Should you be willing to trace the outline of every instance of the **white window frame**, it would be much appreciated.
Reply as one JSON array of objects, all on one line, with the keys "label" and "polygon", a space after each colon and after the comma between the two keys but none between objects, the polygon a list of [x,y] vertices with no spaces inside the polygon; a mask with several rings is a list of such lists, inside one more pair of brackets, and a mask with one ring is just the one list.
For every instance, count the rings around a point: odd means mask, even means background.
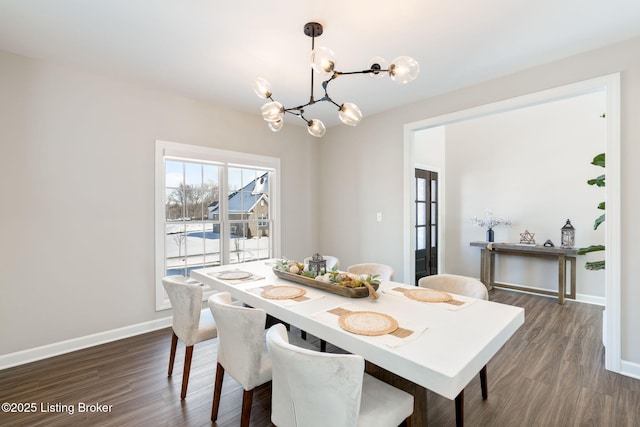
[{"label": "white window frame", "polygon": [[[274,171],[269,181],[271,220],[274,222],[270,237],[271,254],[276,258],[281,257],[280,196],[280,158],[223,150],[160,140],[157,140],[155,146],[155,281],[155,299],[156,311],[170,309],[170,303],[162,285],[162,279],[165,273],[165,158],[192,160],[198,162],[211,162],[225,167],[259,168]],[[227,186],[226,175],[225,175],[220,183],[221,195],[220,193],[221,203],[226,201],[225,195]],[[207,299],[213,291],[205,291],[203,300]]]}]

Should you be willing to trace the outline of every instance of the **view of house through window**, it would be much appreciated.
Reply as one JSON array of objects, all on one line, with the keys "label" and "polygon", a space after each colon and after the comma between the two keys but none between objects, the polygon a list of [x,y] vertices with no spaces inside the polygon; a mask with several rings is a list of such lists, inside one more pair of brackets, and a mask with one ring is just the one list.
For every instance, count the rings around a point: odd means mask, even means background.
[{"label": "view of house through window", "polygon": [[165,157],[164,163],[165,199],[165,224],[164,231],[165,275],[188,275],[192,269],[271,258],[270,237],[272,233],[273,223],[270,211],[270,196],[269,181],[274,172],[263,168],[236,167],[221,163],[202,162],[197,160]]}]

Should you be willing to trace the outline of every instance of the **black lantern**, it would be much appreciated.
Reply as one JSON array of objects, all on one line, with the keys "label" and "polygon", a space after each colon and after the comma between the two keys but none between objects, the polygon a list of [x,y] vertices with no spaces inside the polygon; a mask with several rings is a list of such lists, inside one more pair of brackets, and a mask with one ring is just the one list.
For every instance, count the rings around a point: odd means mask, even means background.
[{"label": "black lantern", "polygon": [[318,276],[326,273],[326,261],[319,253],[314,254],[309,262],[309,271],[314,272]]},{"label": "black lantern", "polygon": [[561,230],[561,248],[573,248],[575,244],[575,230],[568,218],[565,224]]}]

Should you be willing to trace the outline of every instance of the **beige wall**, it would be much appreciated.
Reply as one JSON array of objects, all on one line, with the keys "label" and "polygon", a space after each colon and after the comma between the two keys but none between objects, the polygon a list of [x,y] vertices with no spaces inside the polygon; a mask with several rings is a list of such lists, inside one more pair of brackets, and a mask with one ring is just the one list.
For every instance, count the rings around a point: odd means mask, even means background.
[{"label": "beige wall", "polygon": [[[640,169],[635,164],[640,157],[640,86],[640,38],[586,53],[427,100],[379,115],[365,117],[356,129],[344,127],[332,128],[325,137],[321,147],[322,165],[330,165],[335,173],[325,179],[320,213],[324,221],[321,239],[323,252],[339,254],[344,265],[365,261],[376,261],[390,263],[398,273],[397,278],[402,279],[403,231],[402,227],[403,179],[403,125],[449,113],[617,72],[621,72],[622,112],[621,174],[622,182],[622,269],[621,273],[622,311],[622,359],[636,364],[640,363],[640,342],[636,339],[640,322],[640,287],[636,282],[634,264],[640,257],[640,249],[635,243],[640,237],[640,196],[634,185],[640,181]],[[384,221],[375,223],[375,212],[379,210],[384,212]],[[345,231],[356,238],[345,237]],[[348,177],[340,174],[349,171]],[[427,72],[420,78],[428,78]]]},{"label": "beige wall", "polygon": [[[542,244],[548,239],[560,246],[560,229],[569,217],[576,230],[576,247],[604,244],[604,225],[593,231],[594,220],[602,213],[596,209],[599,202],[605,201],[605,189],[587,186],[587,180],[602,174],[605,170],[590,164],[594,156],[605,151],[607,121],[600,117],[606,110],[606,93],[602,91],[446,125],[446,167],[442,174],[446,179],[446,206],[441,206],[446,220],[443,231],[445,272],[480,277],[479,248],[469,246],[470,241],[485,239],[485,230],[473,225],[470,220],[473,216],[486,217],[485,210],[490,208],[495,215],[511,219],[512,225],[495,228],[495,242],[519,242],[521,233],[528,231],[535,234],[536,243]],[[556,260],[516,257],[496,257],[496,281],[557,291],[557,264]],[[577,281],[578,299],[603,302],[605,294],[604,271],[594,272],[583,269],[584,262],[605,258],[603,253],[578,258]]]},{"label": "beige wall", "polygon": [[[0,184],[4,201],[2,211],[3,240],[0,251],[1,290],[0,307],[0,355],[150,320],[169,314],[154,312],[153,255],[153,152],[156,139],[248,152],[282,158],[282,255],[300,258],[314,252],[339,255],[343,266],[362,261],[377,261],[391,264],[402,280],[403,128],[404,124],[619,71],[622,77],[622,359],[640,364],[640,343],[635,339],[640,321],[640,287],[635,284],[634,261],[640,258],[640,248],[633,244],[640,239],[640,197],[634,187],[640,180],[640,170],[635,164],[640,154],[640,39],[590,52],[417,103],[379,115],[366,117],[357,128],[333,127],[322,140],[310,139],[297,127],[286,127],[278,135],[267,131],[259,116],[231,112],[221,107],[175,96],[166,93],[0,52],[0,148]],[[308,189],[321,187],[318,203]],[[376,222],[376,212],[383,213],[383,222]]]},{"label": "beige wall", "polygon": [[[283,253],[305,255],[317,248],[314,200],[307,195],[315,172],[314,153],[317,147],[296,128],[282,130],[278,135],[269,131],[259,115],[245,115],[217,106],[172,95],[168,93],[0,52],[0,185],[2,190],[0,262],[0,355],[97,333],[169,316],[170,312],[156,312],[154,306],[154,160],[155,140],[159,139],[277,157],[281,159]],[[300,239],[300,230],[305,230],[305,239]]]}]

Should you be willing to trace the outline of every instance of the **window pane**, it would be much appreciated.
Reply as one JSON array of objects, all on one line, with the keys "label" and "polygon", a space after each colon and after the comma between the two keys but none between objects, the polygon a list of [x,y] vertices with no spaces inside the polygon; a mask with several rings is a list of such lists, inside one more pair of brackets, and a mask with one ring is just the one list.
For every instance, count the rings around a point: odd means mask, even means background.
[{"label": "window pane", "polygon": [[230,194],[236,191],[239,191],[242,187],[242,182],[241,169],[229,167],[228,172],[227,182],[228,186],[227,193]]},{"label": "window pane", "polygon": [[431,203],[431,224],[435,226],[437,218],[436,213],[436,205],[435,203]]},{"label": "window pane", "polygon": [[416,178],[416,200],[423,201],[427,200],[426,199],[426,180],[423,178]]},{"label": "window pane", "polygon": [[171,189],[167,188],[165,191],[165,215],[167,220],[178,220],[184,216],[183,207],[182,201],[176,192],[176,189]]},{"label": "window pane", "polygon": [[206,223],[204,226],[204,260],[205,266],[213,266],[221,264],[220,243],[220,223]]},{"label": "window pane", "polygon": [[171,188],[176,188],[180,186],[184,181],[183,162],[176,161],[170,160],[166,160],[165,165],[165,186]]},{"label": "window pane", "polygon": [[437,188],[437,181],[435,180],[431,180],[431,200],[432,202],[436,202],[437,200],[436,194]]},{"label": "window pane", "polygon": [[426,228],[424,227],[418,227],[416,230],[416,249],[419,250],[426,249]]},{"label": "window pane", "polygon": [[167,224],[165,227],[165,255],[166,261],[165,266],[166,274],[169,275],[185,274],[185,260],[184,256],[185,250],[185,224],[178,223],[176,224]]},{"label": "window pane", "polygon": [[190,163],[185,162],[185,184],[191,187],[197,187],[201,186],[202,182],[202,164]]},{"label": "window pane", "polygon": [[424,203],[417,203],[416,206],[417,210],[416,215],[416,225],[426,225],[427,220],[426,215],[426,204]]},{"label": "window pane", "polygon": [[437,230],[436,226],[431,226],[431,247],[434,248],[436,247],[436,242],[437,242],[436,238],[437,238],[436,232]]}]

